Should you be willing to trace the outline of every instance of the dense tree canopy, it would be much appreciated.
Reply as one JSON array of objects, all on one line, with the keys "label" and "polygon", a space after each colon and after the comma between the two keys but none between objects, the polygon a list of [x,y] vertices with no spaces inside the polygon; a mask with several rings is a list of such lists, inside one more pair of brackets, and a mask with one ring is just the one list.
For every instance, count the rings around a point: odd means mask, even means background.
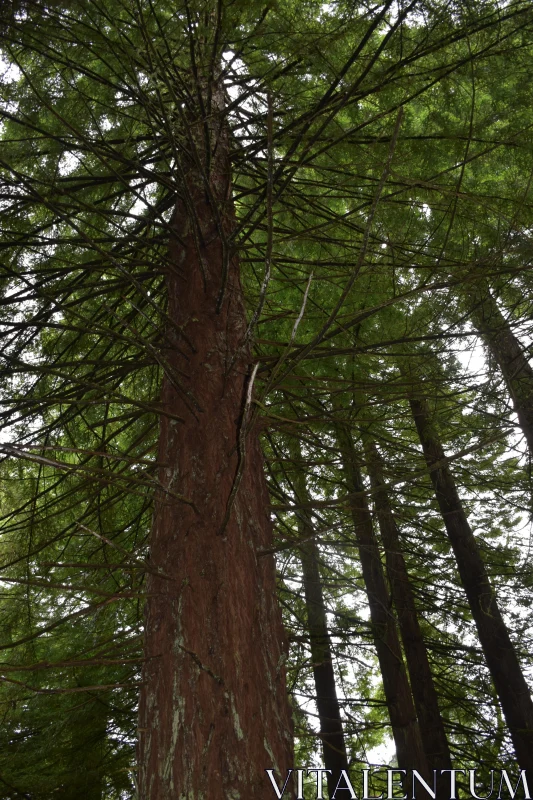
[{"label": "dense tree canopy", "polygon": [[[379,3],[180,0],[13,0],[0,8],[1,71],[0,464],[0,798],[149,798],[137,784],[138,699],[158,652],[143,646],[145,604],[149,628],[158,628],[150,597],[172,590],[177,564],[161,562],[171,528],[196,524],[204,485],[189,418],[205,432],[205,446],[236,428],[221,516],[192,559],[220,562],[235,518],[260,516],[258,479],[249,477],[260,435],[276,539],[255,529],[249,545],[258,574],[275,560],[288,652],[273,622],[272,669],[285,673],[294,722],[295,765],[323,764],[328,749],[353,771],[389,758],[417,770],[495,766],[533,770],[532,628],[529,524],[532,512],[533,370],[528,359],[532,339],[533,9],[528,0],[417,0]],[[195,356],[212,317],[220,357],[204,384],[196,378]],[[207,680],[227,686],[176,633],[178,655]],[[235,406],[213,405],[211,386],[235,386]],[[287,741],[293,733],[275,708],[280,689],[267,699]],[[241,742],[239,717],[228,687],[222,694]],[[268,595],[269,566],[253,591]],[[247,316],[239,321],[238,290],[241,280]],[[275,616],[267,599],[258,630]],[[198,285],[182,277],[193,262]],[[182,687],[172,696],[177,710],[185,693]],[[210,297],[209,312],[194,298]],[[191,606],[205,602],[192,590]]]}]

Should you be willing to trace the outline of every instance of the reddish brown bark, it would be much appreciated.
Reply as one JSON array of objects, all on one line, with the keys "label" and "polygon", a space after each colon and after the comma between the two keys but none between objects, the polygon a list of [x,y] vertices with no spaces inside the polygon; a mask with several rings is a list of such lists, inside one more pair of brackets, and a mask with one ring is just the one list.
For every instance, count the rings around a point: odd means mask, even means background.
[{"label": "reddish brown bark", "polygon": [[410,404],[439,507],[456,560],[459,573],[477,629],[480,642],[498,696],[514,747],[518,763],[522,769],[533,770],[533,702],[515,650],[501,612],[475,537],[470,527],[450,469],[446,464],[445,453],[432,420],[426,400],[411,393]]},{"label": "reddish brown bark", "polygon": [[[142,800],[223,800],[252,797],[271,800],[273,792],[264,768],[272,768],[283,777],[292,765],[291,717],[284,676],[285,643],[275,593],[275,567],[272,557],[257,558],[257,550],[271,547],[269,504],[259,443],[251,431],[246,438],[246,457],[243,461],[244,438],[241,433],[251,355],[243,342],[246,323],[237,256],[226,259],[223,239],[233,224],[227,132],[220,123],[222,104],[220,88],[212,86],[213,105],[208,123],[190,126],[189,148],[195,147],[184,167],[183,194],[174,211],[167,285],[170,321],[162,395],[159,452],[161,490],[156,500],[151,538],[150,561],[153,569],[166,573],[170,580],[150,575],[147,582],[145,653],[140,707],[139,796]],[[242,478],[231,504],[232,488]]]}]

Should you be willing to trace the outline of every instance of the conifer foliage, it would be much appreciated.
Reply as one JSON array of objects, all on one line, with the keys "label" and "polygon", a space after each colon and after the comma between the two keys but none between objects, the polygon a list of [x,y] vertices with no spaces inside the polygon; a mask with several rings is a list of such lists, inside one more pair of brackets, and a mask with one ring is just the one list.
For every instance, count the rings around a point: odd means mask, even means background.
[{"label": "conifer foliage", "polygon": [[[324,764],[354,772],[386,757],[430,779],[432,769],[495,767],[533,770],[532,633],[529,540],[533,403],[532,339],[533,9],[529,0],[414,0],[398,2],[209,0],[11,0],[0,7],[0,797],[170,800],[274,797],[265,769],[273,769],[281,786],[290,767]],[[323,785],[334,796],[335,779]]]}]

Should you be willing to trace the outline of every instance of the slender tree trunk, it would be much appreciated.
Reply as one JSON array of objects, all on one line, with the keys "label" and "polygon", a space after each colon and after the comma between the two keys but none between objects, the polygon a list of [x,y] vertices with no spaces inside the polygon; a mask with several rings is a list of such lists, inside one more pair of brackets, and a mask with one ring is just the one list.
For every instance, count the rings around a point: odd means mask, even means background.
[{"label": "slender tree trunk", "polygon": [[337,434],[349,491],[352,496],[350,502],[356,537],[361,562],[363,578],[368,598],[372,627],[397,754],[398,764],[401,769],[417,769],[428,781],[429,769],[424,752],[410,686],[405,669],[394,617],[391,612],[391,604],[377,542],[374,534],[372,518],[364,493],[364,487],[353,443],[349,431],[342,425],[338,425]]},{"label": "slender tree trunk", "polygon": [[387,574],[397,615],[417,714],[425,753],[430,767],[439,770],[452,768],[449,749],[427,652],[418,620],[417,610],[403,553],[398,529],[383,475],[382,458],[374,442],[366,432],[363,437],[367,469],[371,484],[380,533],[385,550]]},{"label": "slender tree trunk", "polygon": [[158,458],[160,490],[156,499],[150,545],[150,572],[147,579],[145,653],[140,704],[139,791],[140,800],[224,800],[250,797],[271,800],[273,790],[264,768],[274,768],[282,782],[292,764],[292,724],[284,677],[285,644],[277,601],[274,558],[258,558],[255,551],[271,547],[269,503],[259,443],[254,432],[245,430],[251,353],[244,341],[246,322],[237,256],[228,251],[227,238],[234,222],[231,194],[228,130],[223,120],[224,98],[221,84],[213,79],[209,92],[203,91],[205,115],[189,125],[177,188],[181,193],[174,212],[167,279],[170,323],[167,333]]},{"label": "slender tree trunk", "polygon": [[[298,529],[303,542],[299,547],[302,566],[304,592],[316,695],[316,701],[320,726],[320,736],[323,746],[324,767],[332,771],[327,777],[329,795],[333,796],[341,769],[348,771],[348,763],[340,708],[337,696],[332,659],[332,653],[319,565],[319,552],[315,541],[313,528],[304,509],[298,515]],[[307,507],[311,502],[307,489],[305,475],[302,469],[300,449],[296,440],[291,439],[291,456],[295,465],[294,484],[297,503]]]},{"label": "slender tree trunk", "polygon": [[522,430],[526,438],[531,459],[533,459],[533,371],[519,341],[514,334],[509,323],[500,310],[486,282],[476,283],[476,289],[469,297],[471,319],[484,341],[491,355],[499,365],[513,403]]},{"label": "slender tree trunk", "polygon": [[434,488],[436,497],[456,559],[460,576],[478,632],[480,641],[511,736],[519,765],[523,769],[533,770],[533,703],[515,651],[501,613],[475,538],[467,520],[451,471],[445,462],[445,454],[432,421],[425,399],[411,394],[410,404]]}]

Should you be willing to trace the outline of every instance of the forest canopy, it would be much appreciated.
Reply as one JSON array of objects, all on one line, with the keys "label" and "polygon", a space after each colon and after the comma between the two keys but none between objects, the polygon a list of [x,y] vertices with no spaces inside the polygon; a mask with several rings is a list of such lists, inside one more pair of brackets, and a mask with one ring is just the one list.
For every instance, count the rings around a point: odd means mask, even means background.
[{"label": "forest canopy", "polygon": [[[531,548],[533,425],[533,242],[533,5],[527,0],[400,0],[391,2],[212,0],[10,0],[0,10],[0,799],[211,800],[275,797],[265,769],[273,769],[281,787],[288,767],[331,768],[323,790],[332,799],[340,770],[351,773],[384,763],[418,771],[429,781],[433,769],[505,769],[533,773]],[[386,791],[376,775],[372,791]]]}]

